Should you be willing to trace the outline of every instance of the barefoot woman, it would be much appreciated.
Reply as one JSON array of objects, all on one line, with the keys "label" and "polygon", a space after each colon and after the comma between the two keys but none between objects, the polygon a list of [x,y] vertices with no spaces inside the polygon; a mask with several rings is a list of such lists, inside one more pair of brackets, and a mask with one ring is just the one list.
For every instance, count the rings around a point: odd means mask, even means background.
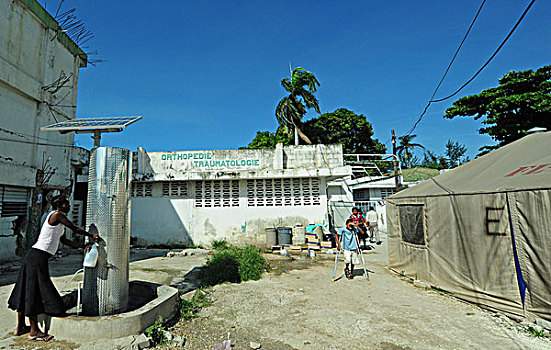
[{"label": "barefoot woman", "polygon": [[[44,313],[51,316],[61,316],[65,315],[66,310],[62,299],[51,280],[49,272],[48,259],[54,255],[60,242],[73,248],[85,248],[83,244],[67,239],[64,233],[66,227],[77,233],[91,238],[97,241],[99,237],[95,236],[73,224],[66,216],[70,208],[70,203],[66,197],[61,195],[53,198],[52,203],[54,211],[50,212],[42,227],[37,241],[28,252],[23,261],[16,284],[8,301],[8,308],[17,311],[17,328],[13,335],[20,335],[30,332],[29,339],[37,341],[50,341],[54,336],[43,333],[39,328],[37,321],[37,315]],[[25,315],[29,318],[30,328],[25,323]]]}]

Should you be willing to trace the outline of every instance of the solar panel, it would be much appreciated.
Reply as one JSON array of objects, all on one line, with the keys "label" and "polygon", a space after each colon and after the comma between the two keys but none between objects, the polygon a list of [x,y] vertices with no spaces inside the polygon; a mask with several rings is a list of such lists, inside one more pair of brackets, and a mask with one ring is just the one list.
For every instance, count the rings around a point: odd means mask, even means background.
[{"label": "solar panel", "polygon": [[62,131],[66,132],[75,131],[92,131],[97,130],[99,131],[109,129],[121,129],[141,119],[141,116],[130,116],[128,117],[119,117],[97,118],[75,119],[49,125],[40,128],[41,131]]}]

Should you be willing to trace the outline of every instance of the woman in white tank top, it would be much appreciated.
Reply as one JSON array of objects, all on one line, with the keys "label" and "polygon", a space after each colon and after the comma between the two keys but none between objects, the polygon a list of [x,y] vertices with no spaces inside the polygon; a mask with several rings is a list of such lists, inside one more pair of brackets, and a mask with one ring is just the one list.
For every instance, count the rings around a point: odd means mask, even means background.
[{"label": "woman in white tank top", "polygon": [[[37,341],[50,341],[54,336],[43,333],[38,327],[37,316],[43,313],[52,316],[65,316],[66,309],[61,297],[52,282],[49,274],[48,259],[55,254],[60,242],[71,247],[88,249],[91,245],[85,246],[81,243],[67,239],[64,233],[66,227],[79,234],[89,237],[95,241],[99,241],[99,236],[91,234],[73,224],[66,216],[70,209],[70,204],[66,196],[55,196],[52,201],[52,205],[55,210],[49,213],[42,227],[37,241],[27,253],[20,270],[18,279],[8,301],[8,307],[17,311],[17,327],[14,335],[21,335],[29,332],[29,339]],[[25,324],[25,315],[29,318],[30,327]]]}]

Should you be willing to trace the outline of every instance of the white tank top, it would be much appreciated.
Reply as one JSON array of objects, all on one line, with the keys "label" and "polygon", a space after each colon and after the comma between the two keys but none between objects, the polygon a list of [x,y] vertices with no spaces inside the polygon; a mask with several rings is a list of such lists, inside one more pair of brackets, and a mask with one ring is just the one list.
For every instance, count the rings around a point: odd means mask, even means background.
[{"label": "white tank top", "polygon": [[53,226],[49,224],[49,220],[54,211],[51,211],[48,215],[42,227],[37,241],[32,247],[49,253],[54,256],[58,248],[61,236],[63,235],[65,230],[64,226],[60,223],[57,225]]}]

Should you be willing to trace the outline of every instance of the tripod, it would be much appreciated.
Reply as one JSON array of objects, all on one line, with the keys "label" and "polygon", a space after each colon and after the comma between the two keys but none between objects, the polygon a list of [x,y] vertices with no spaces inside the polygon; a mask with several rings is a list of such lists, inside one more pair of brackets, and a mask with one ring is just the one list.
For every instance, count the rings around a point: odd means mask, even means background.
[{"label": "tripod", "polygon": [[[364,275],[366,279],[368,285],[370,285],[370,280],[368,271],[366,267],[362,249],[360,247],[359,240],[355,232],[354,233],[354,237],[356,241],[357,247],[358,247],[356,251],[360,257],[362,262],[364,271]],[[336,273],[338,264],[338,260],[340,253],[340,249],[338,249],[337,252],[335,260],[332,282],[335,282]],[[342,240],[344,235],[341,235],[340,240],[338,246],[342,247]]]}]

